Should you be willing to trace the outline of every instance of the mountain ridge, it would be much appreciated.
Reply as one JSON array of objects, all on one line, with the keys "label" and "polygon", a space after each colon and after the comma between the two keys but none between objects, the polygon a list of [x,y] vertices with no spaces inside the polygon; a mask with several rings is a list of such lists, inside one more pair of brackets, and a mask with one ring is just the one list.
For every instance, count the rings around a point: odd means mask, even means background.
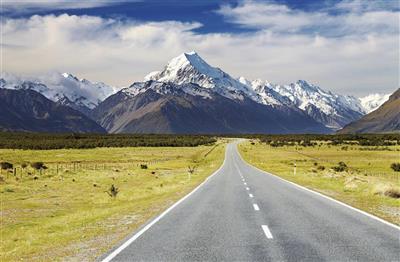
[{"label": "mountain ridge", "polygon": [[351,123],[347,125],[337,133],[345,134],[348,133],[371,133],[394,132],[400,132],[400,87],[391,95],[388,100],[384,103],[377,109],[364,116],[359,120]]}]

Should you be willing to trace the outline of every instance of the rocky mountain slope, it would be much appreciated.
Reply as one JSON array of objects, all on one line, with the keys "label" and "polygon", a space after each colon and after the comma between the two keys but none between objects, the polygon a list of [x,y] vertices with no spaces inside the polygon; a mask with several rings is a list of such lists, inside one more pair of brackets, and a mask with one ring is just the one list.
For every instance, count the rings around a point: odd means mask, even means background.
[{"label": "rocky mountain slope", "polygon": [[195,52],[189,52],[172,59],[162,71],[153,72],[146,76],[144,80],[153,80],[161,82],[170,82],[176,84],[181,84],[194,83],[204,88],[210,89],[225,97],[232,99],[240,99],[246,97],[258,103],[275,107],[280,106],[295,107],[301,110],[318,122],[324,124],[328,129],[336,130],[353,121],[358,119],[368,111],[372,110],[374,105],[376,106],[385,101],[372,99],[371,103],[367,104],[367,108],[364,107],[361,100],[352,96],[346,96],[325,91],[319,87],[308,83],[304,79],[288,85],[277,85],[261,80],[250,81],[242,77],[235,79],[220,69],[211,66],[205,61]]},{"label": "rocky mountain slope", "polygon": [[285,107],[277,109],[267,105],[260,104],[244,96],[240,99],[232,100],[210,89],[205,89],[195,84],[179,84],[150,81],[140,83],[135,83],[131,87],[124,89],[108,98],[92,111],[92,116],[111,133],[184,133],[188,134],[197,133],[305,133],[312,132],[322,133],[330,131],[306,115],[302,111]]},{"label": "rocky mountain slope", "polygon": [[371,133],[394,132],[400,132],[400,89],[399,89],[393,93],[386,102],[377,109],[366,115],[359,120],[349,124],[339,131],[339,133]]},{"label": "rocky mountain slope", "polygon": [[33,90],[27,89],[19,89],[15,90],[9,89],[0,89],[0,131],[18,131],[41,132],[79,132],[86,133],[90,132],[101,133],[105,133],[105,130],[94,121],[83,114],[69,107],[58,104],[48,99],[41,94]]},{"label": "rocky mountain slope", "polygon": [[361,98],[336,94],[302,80],[286,85],[279,85],[260,80],[250,81],[243,77],[236,79],[219,68],[210,65],[194,52],[188,52],[171,59],[163,69],[146,75],[144,82],[137,82],[121,90],[102,83],[97,83],[68,74],[54,73],[38,77],[20,77],[2,72],[0,79],[0,89],[13,90],[31,90],[39,93],[61,106],[66,106],[83,113],[99,123],[109,132],[129,132],[206,133],[272,133],[333,132],[371,112],[387,100],[389,96],[376,94]]},{"label": "rocky mountain slope", "polygon": [[34,78],[30,77],[20,77],[7,73],[2,73],[0,80],[0,88],[13,89],[28,89],[36,91],[53,101],[73,108],[83,113],[88,114],[90,110],[96,107],[103,100],[114,92],[114,88],[103,83],[95,83],[85,79],[80,79],[68,73],[53,73]]}]

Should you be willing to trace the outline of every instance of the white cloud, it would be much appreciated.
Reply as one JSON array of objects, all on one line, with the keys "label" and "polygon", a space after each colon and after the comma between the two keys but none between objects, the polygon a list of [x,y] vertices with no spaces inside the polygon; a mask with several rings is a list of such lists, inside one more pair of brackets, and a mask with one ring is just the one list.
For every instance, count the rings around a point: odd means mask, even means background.
[{"label": "white cloud", "polygon": [[114,5],[120,2],[137,2],[141,0],[87,0],[83,1],[77,0],[11,0],[1,0],[1,4],[0,13],[15,14],[20,14],[33,13],[42,11],[55,10],[80,9],[99,7],[103,6]]},{"label": "white cloud", "polygon": [[[207,34],[196,34],[191,30],[203,26],[197,22],[185,23],[175,21],[155,22],[142,22],[111,19],[89,16],[63,15],[33,16],[29,18],[17,19],[8,18],[3,20],[1,37],[2,52],[2,70],[17,74],[37,75],[52,71],[68,72],[95,81],[101,81],[112,85],[126,86],[135,81],[142,81],[144,76],[151,71],[159,70],[173,57],[185,51],[195,50],[212,65],[217,66],[236,77],[242,75],[248,78],[261,78],[277,83],[287,83],[301,79],[305,79],[324,88],[343,93],[362,95],[372,92],[390,92],[398,87],[398,69],[399,45],[398,34],[392,34],[387,31],[374,30],[366,33],[348,33],[338,37],[332,37],[321,34],[306,34],[297,29],[314,22],[300,15],[296,22],[297,26],[293,27],[288,23],[278,27],[275,31],[262,29],[254,33],[238,34],[211,33]],[[286,7],[281,7],[284,12],[294,12]],[[282,33],[282,29],[293,33]],[[357,20],[353,23],[363,23]]]},{"label": "white cloud", "polygon": [[291,33],[295,32],[305,34],[318,34],[328,36],[334,36],[353,35],[371,33],[384,33],[395,34],[399,32],[399,12],[392,9],[394,5],[389,1],[385,4],[380,1],[374,1],[346,0],[338,3],[332,7],[314,11],[304,11],[296,9],[292,9],[285,5],[276,3],[271,1],[267,2],[263,2],[248,0],[240,3],[238,6],[224,5],[216,12],[224,16],[228,21],[247,28],[253,28],[267,30],[276,33]]}]

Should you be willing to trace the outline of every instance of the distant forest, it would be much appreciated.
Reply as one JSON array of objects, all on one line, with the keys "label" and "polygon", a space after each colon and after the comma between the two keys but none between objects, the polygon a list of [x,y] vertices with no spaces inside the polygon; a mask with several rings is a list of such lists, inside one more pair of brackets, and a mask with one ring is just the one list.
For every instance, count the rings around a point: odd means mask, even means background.
[{"label": "distant forest", "polygon": [[69,149],[73,148],[78,149],[102,147],[192,147],[202,145],[215,143],[217,140],[215,136],[195,135],[173,135],[139,134],[60,134],[28,133],[18,133],[0,132],[0,148],[7,149]]},{"label": "distant forest", "polygon": [[219,137],[232,138],[241,138],[256,139],[262,142],[276,146],[290,145],[313,146],[318,141],[324,141],[332,145],[351,144],[356,144],[366,146],[379,146],[400,145],[400,134],[349,134],[323,135],[311,134],[279,135],[246,134],[240,135],[235,134],[229,135],[171,135],[149,134],[58,134],[32,133],[22,133],[0,132],[0,148],[7,149],[53,149],[74,148],[78,149],[82,148],[111,147],[189,147],[214,144]]},{"label": "distant forest", "polygon": [[400,133],[395,133],[393,134],[336,134],[332,135],[312,134],[279,135],[247,135],[242,137],[254,139],[259,139],[262,143],[266,143],[275,146],[292,145],[311,146],[316,145],[317,141],[323,141],[331,145],[350,145],[373,146],[381,146],[400,145]]}]

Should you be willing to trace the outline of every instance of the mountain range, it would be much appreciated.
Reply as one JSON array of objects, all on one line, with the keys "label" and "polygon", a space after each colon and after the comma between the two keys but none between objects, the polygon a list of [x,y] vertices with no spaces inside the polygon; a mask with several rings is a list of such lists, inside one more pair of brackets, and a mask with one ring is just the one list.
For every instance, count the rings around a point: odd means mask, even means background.
[{"label": "mountain range", "polygon": [[391,132],[395,131],[400,132],[400,89],[397,89],[389,98],[384,104],[377,109],[364,116],[360,119],[345,126],[339,133],[370,133]]},{"label": "mountain range", "polygon": [[[188,52],[174,58],[160,71],[152,72],[145,77],[143,82],[136,82],[126,88],[115,88],[102,83],[97,83],[68,74],[55,73],[35,78],[23,78],[2,72],[0,80],[0,89],[37,92],[56,104],[70,108],[86,116],[111,133],[277,133],[329,133],[335,131],[373,111],[388,99],[389,95],[374,94],[363,98],[336,94],[302,80],[286,85],[279,85],[260,80],[249,80],[243,77],[235,78],[218,68],[211,66],[195,52]],[[97,126],[93,131],[99,131]],[[0,120],[0,127],[4,125]]]}]

